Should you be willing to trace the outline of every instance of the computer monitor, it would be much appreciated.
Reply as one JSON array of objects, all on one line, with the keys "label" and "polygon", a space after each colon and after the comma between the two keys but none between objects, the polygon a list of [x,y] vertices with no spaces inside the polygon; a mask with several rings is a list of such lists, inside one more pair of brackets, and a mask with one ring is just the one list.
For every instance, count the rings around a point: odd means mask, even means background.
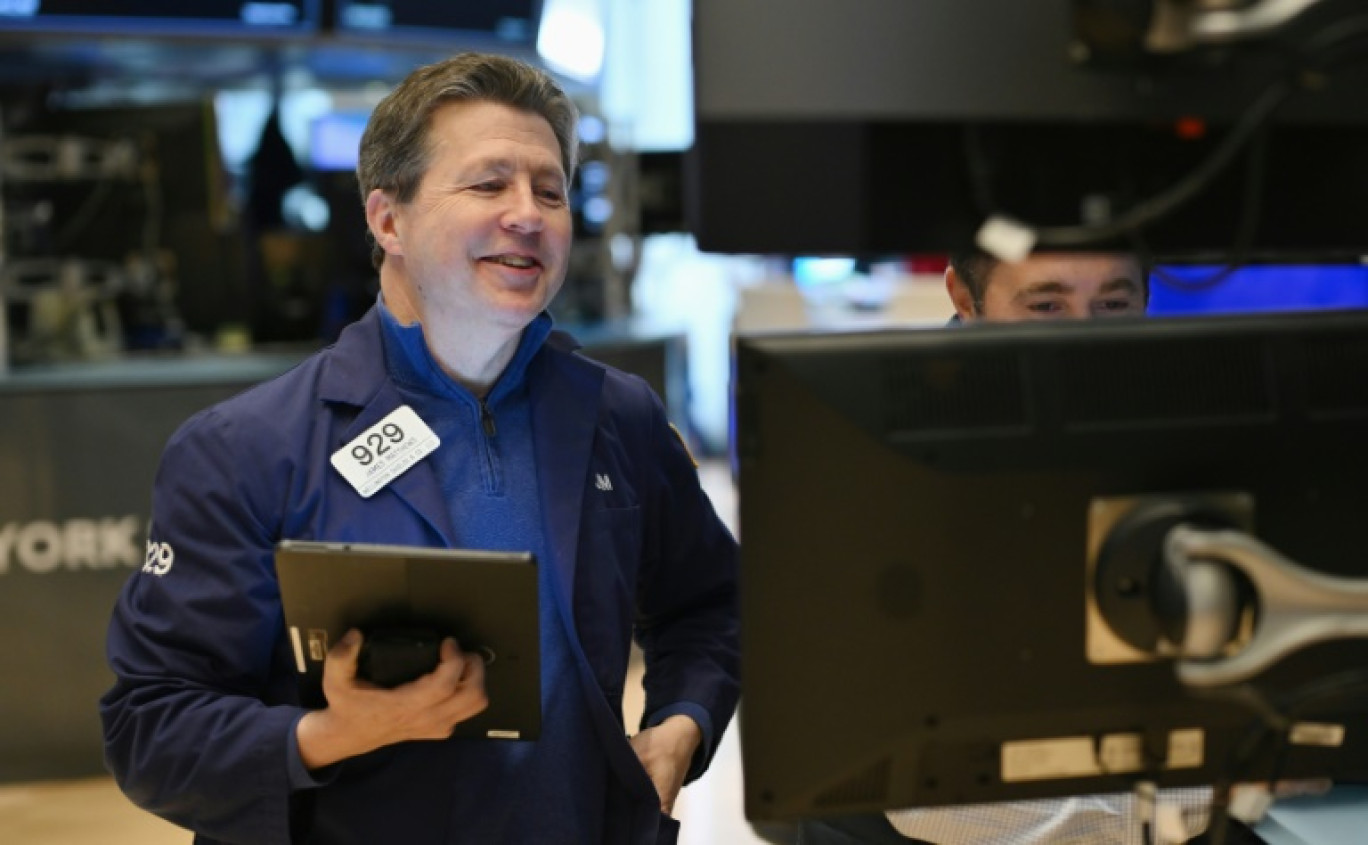
[{"label": "computer monitor", "polygon": [[[1126,63],[1090,61],[1101,45],[1087,41],[1079,16],[1084,7],[1155,8],[1158,4],[1058,0],[850,0],[695,0],[693,20],[695,135],[686,187],[691,229],[706,252],[885,255],[954,252],[971,244],[989,217],[1008,217],[1044,234],[1040,245],[1068,249],[1082,227],[1101,238],[1087,245],[1148,250],[1163,258],[1210,261],[1350,258],[1368,253],[1368,231],[1356,224],[1368,211],[1368,77],[1357,0],[1321,0],[1284,26],[1175,53],[1146,53]],[[1130,220],[1137,211],[1145,222],[1108,234],[1097,229]],[[1184,201],[1166,204],[1175,190]]]},{"label": "computer monitor", "polygon": [[13,0],[0,5],[0,31],[13,30],[25,32],[118,35],[296,36],[315,32],[319,25],[320,0],[197,0],[181,3],[158,0],[122,0],[116,3],[98,0]]},{"label": "computer monitor", "polygon": [[[1264,655],[1256,670],[1225,662],[1254,652],[1270,622],[1286,623],[1285,596],[1248,570],[1222,563],[1240,599],[1221,659],[1157,657],[1165,624],[1160,547],[1111,542],[1142,507],[1174,506],[1194,525],[1239,529],[1321,576],[1356,579],[1368,574],[1362,523],[1368,508],[1368,312],[1311,313],[741,336],[735,354],[744,695],[739,724],[748,818],[772,821],[887,809],[1128,791],[1142,778],[1164,786],[1307,777],[1363,778],[1368,764],[1368,639],[1335,639]],[[1267,729],[1274,712],[1307,733],[1289,744]],[[1360,608],[1340,629],[1368,623]]]},{"label": "computer monitor", "polygon": [[1208,265],[1173,265],[1156,267],[1150,278],[1150,295],[1146,312],[1152,316],[1209,313],[1230,313],[1363,308],[1368,308],[1368,265],[1358,262],[1351,264],[1214,266]]},{"label": "computer monitor", "polygon": [[541,15],[542,0],[482,0],[478,2],[431,2],[427,0],[336,0],[335,32],[341,39],[377,42],[440,45],[529,47],[535,42]]}]

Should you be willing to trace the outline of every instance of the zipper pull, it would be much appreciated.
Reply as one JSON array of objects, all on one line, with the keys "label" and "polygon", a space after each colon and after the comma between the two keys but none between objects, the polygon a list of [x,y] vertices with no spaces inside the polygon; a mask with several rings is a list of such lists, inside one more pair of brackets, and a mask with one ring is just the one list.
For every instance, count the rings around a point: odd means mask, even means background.
[{"label": "zipper pull", "polygon": [[494,417],[483,400],[480,404],[481,420],[486,436],[494,437],[497,432]]}]

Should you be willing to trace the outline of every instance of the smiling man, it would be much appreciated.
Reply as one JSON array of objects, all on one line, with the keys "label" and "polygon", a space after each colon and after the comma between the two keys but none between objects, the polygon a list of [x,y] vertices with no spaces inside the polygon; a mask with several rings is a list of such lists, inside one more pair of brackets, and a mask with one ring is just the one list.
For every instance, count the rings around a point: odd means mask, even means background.
[{"label": "smiling man", "polygon": [[[692,460],[645,381],[583,358],[545,312],[565,277],[572,235],[568,193],[576,162],[576,108],[546,73],[509,58],[468,53],[414,72],[376,108],[361,143],[358,177],[380,278],[381,298],[335,343],[289,373],[193,417],[169,441],[155,483],[149,540],[174,549],[176,568],[131,577],[114,612],[106,648],[117,682],[101,701],[108,765],[134,802],[196,832],[196,842],[334,845],[373,843],[674,843],[679,827],[668,815],[682,784],[707,768],[738,699],[737,549],[700,486]],[[451,739],[453,728],[487,707],[483,661],[448,637],[428,675],[389,690],[356,678],[363,633],[352,630],[326,655],[323,709],[302,709],[273,566],[273,549],[283,538],[533,552],[539,570],[542,731],[536,742]],[[430,453],[411,452],[402,472],[378,490],[358,490],[342,471],[355,438],[415,416],[441,441]],[[622,696],[633,637],[646,655],[646,703],[642,724],[630,739],[623,723]]]}]

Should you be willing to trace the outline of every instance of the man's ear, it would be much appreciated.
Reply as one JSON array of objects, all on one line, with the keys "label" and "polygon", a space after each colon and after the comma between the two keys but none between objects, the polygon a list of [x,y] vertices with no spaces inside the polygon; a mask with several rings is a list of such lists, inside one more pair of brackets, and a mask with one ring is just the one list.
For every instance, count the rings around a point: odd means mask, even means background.
[{"label": "man's ear", "polygon": [[389,193],[381,189],[373,189],[368,196],[365,205],[365,212],[368,227],[377,244],[389,255],[402,255],[402,245],[398,235],[397,204]]},{"label": "man's ear", "polygon": [[957,314],[962,321],[967,321],[977,319],[979,315],[975,304],[973,293],[969,287],[952,266],[946,268],[945,279],[947,292],[955,308]]}]

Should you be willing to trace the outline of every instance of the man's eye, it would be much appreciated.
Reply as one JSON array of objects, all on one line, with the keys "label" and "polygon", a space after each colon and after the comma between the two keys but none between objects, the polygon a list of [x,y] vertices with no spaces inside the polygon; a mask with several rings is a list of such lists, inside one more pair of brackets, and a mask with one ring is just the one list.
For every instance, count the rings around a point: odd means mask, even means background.
[{"label": "man's eye", "polygon": [[476,184],[472,186],[474,190],[484,192],[496,192],[502,188],[502,183],[497,181],[484,181]]},{"label": "man's eye", "polygon": [[1132,300],[1128,299],[1118,299],[1114,300],[1106,300],[1094,305],[1094,311],[1100,313],[1128,313],[1134,310],[1135,306]]},{"label": "man's eye", "polygon": [[539,189],[538,194],[543,201],[555,205],[561,205],[565,203],[566,199],[564,193],[557,189],[549,189]]},{"label": "man's eye", "polygon": [[1061,305],[1055,301],[1046,300],[1027,303],[1027,307],[1029,311],[1039,314],[1052,314],[1057,313],[1063,310]]}]

